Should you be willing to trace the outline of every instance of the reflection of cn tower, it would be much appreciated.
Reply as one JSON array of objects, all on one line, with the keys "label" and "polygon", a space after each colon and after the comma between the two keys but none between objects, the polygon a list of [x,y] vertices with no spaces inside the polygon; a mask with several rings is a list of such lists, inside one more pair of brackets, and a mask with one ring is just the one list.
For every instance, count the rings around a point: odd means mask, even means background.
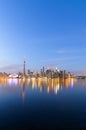
[{"label": "reflection of cn tower", "polygon": [[23,85],[22,96],[22,100],[24,103],[25,93],[26,93],[25,88],[25,80],[23,80]]}]

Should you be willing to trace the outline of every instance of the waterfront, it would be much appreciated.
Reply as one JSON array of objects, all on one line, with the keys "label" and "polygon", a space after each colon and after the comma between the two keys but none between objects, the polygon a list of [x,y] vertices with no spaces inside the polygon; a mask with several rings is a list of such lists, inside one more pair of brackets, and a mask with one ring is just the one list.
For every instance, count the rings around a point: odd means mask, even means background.
[{"label": "waterfront", "polygon": [[5,129],[10,130],[19,129],[26,130],[30,128],[31,129],[39,129],[37,130],[44,129],[58,129],[56,128],[65,129],[66,129],[86,128],[86,80],[82,79],[79,80],[71,78],[65,79],[45,79],[41,78],[37,79],[33,78],[28,80],[14,79],[0,80],[0,129]]}]

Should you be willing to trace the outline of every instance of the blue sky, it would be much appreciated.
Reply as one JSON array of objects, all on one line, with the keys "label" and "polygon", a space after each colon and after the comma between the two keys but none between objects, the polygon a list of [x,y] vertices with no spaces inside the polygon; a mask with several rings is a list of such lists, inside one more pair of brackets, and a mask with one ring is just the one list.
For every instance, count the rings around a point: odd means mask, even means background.
[{"label": "blue sky", "polygon": [[21,70],[24,58],[26,59],[27,63],[27,69],[36,70],[40,69],[42,66],[49,67],[53,68],[57,66],[60,69],[65,69],[69,71],[86,71],[86,38],[86,1],[84,0],[0,0],[0,71]]}]

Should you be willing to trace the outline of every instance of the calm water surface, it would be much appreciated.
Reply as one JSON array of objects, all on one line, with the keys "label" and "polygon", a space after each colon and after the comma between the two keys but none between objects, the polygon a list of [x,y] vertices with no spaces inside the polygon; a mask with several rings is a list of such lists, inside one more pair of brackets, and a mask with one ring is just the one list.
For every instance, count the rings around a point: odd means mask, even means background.
[{"label": "calm water surface", "polygon": [[7,79],[9,80],[4,79],[0,80],[0,130],[6,129],[7,130],[18,130],[16,129],[26,130],[30,129],[41,130],[41,129],[48,130],[48,129],[53,130],[61,129],[68,130],[72,129],[73,130],[78,128],[82,129],[86,129],[86,81],[85,79],[81,80],[77,80],[72,78],[66,79],[43,79],[39,78],[39,79],[32,78],[25,81],[26,80],[16,79]]}]

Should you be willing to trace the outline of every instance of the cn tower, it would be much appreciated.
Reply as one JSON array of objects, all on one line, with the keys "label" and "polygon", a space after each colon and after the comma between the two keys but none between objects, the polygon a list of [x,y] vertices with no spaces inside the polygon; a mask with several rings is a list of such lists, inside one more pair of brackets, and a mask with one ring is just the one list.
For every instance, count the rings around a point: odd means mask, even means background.
[{"label": "cn tower", "polygon": [[23,70],[23,74],[24,78],[26,75],[26,71],[25,64],[26,66],[26,61],[24,60]]}]

